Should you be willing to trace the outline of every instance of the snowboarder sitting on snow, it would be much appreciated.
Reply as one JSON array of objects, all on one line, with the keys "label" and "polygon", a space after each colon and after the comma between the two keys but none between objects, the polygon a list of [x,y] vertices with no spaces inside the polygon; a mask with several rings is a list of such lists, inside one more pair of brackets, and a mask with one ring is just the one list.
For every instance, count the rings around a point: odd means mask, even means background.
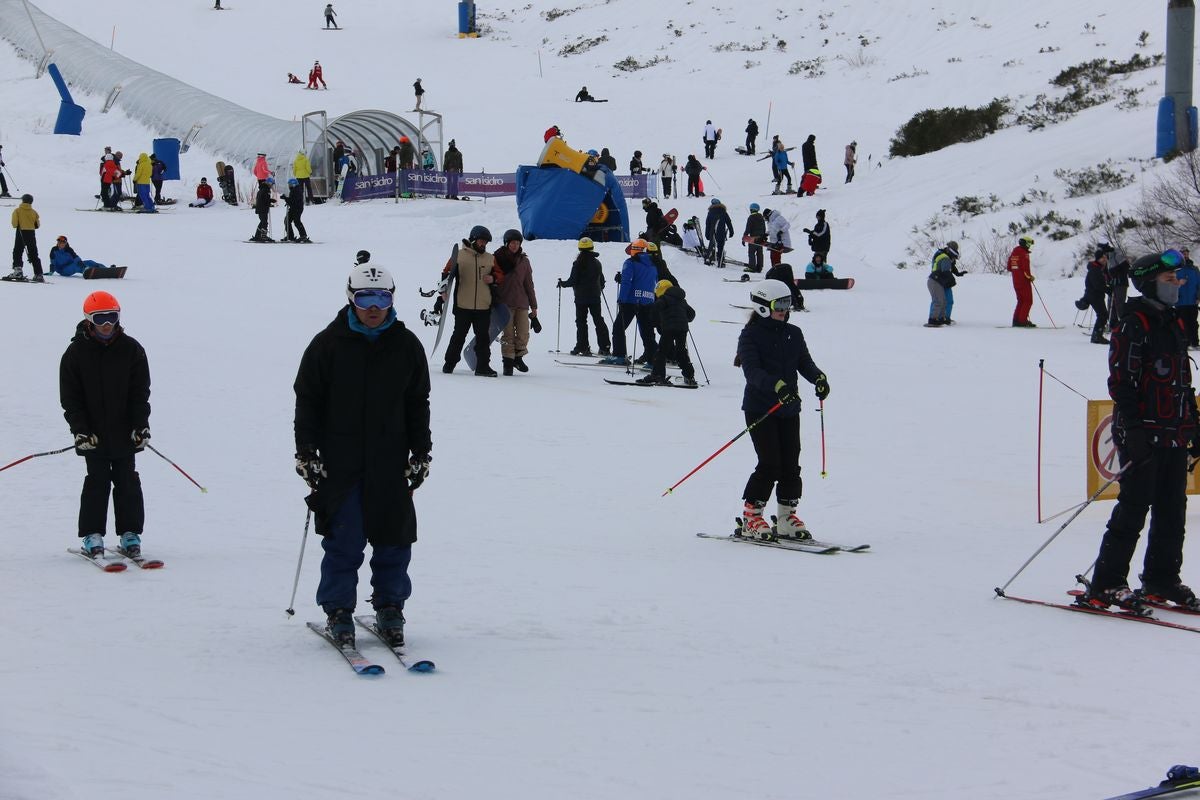
[{"label": "snowboarder sitting on snow", "polygon": [[76,275],[81,275],[89,268],[98,268],[107,269],[106,265],[90,260],[82,260],[70,246],[66,235],[57,236],[55,247],[51,249],[49,256],[50,266],[49,273],[71,278]]},{"label": "snowboarder sitting on snow", "polygon": [[636,382],[643,384],[669,384],[666,374],[666,362],[669,353],[681,368],[685,386],[697,386],[694,371],[687,349],[688,325],[695,317],[695,310],[687,303],[685,291],[664,278],[656,284],[654,310],[657,326],[661,333],[659,347],[654,359],[651,373]]},{"label": "snowboarder sitting on snow", "polygon": [[557,280],[557,288],[573,288],[576,311],[576,344],[570,355],[592,356],[588,338],[587,319],[590,314],[596,330],[596,336],[600,355],[606,357],[611,354],[611,342],[608,328],[603,315],[601,304],[605,281],[600,260],[594,249],[594,242],[585,236],[578,241],[578,255],[574,262],[568,280]]},{"label": "snowboarder sitting on snow", "polygon": [[203,208],[213,204],[214,200],[214,193],[206,178],[202,176],[196,190],[196,198],[193,202],[189,203],[189,207]]},{"label": "snowboarder sitting on snow", "polygon": [[110,293],[101,291],[90,293],[83,303],[84,319],[77,324],[74,336],[60,360],[59,385],[60,401],[78,455],[84,457],[87,471],[81,494],[78,527],[81,552],[93,558],[102,557],[110,492],[114,503],[116,531],[120,534],[119,547],[132,557],[140,556],[144,519],[144,507],[141,484],[135,465],[136,454],[144,449],[149,439],[150,376],[145,349],[120,327],[120,305]]},{"label": "snowboarder sitting on snow", "polygon": [[583,86],[577,94],[575,98],[575,102],[607,102],[607,100],[599,100],[590,95],[586,86]]},{"label": "snowboarder sitting on snow", "polygon": [[802,177],[800,183],[796,196],[812,196],[820,185],[822,181],[820,170],[814,167],[806,171]]},{"label": "snowboarder sitting on snow", "polygon": [[826,263],[824,255],[818,252],[813,254],[811,262],[805,266],[805,278],[810,279],[827,280],[836,278],[832,266]]},{"label": "snowboarder sitting on snow", "polygon": [[301,84],[304,82],[293,74],[289,72],[287,76],[289,84]]}]

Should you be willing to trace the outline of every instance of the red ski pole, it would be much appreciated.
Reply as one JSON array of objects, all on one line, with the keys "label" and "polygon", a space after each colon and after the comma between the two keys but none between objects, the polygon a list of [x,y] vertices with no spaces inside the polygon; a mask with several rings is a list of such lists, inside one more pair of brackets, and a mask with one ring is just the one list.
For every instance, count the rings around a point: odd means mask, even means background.
[{"label": "red ski pole", "polygon": [[17,460],[0,468],[1,472],[33,458],[59,454],[75,449],[73,444],[62,449],[38,453],[31,454]]},{"label": "red ski pole", "polygon": [[771,408],[764,415],[741,431],[729,441],[688,473],[671,487],[664,491],[661,496],[665,496],[671,493],[690,477],[701,469],[740,438],[765,420],[773,413],[782,407],[782,403],[778,402]]},{"label": "red ski pole", "polygon": [[199,488],[202,493],[207,493],[207,489],[199,484],[187,473],[174,462],[151,445],[147,443],[146,447],[167,462],[183,475],[189,481]]},{"label": "red ski pole", "polygon": [[1058,327],[1054,321],[1040,293],[1035,284],[1031,284],[1041,303],[1046,314],[1050,321],[1053,328],[1057,329]]}]

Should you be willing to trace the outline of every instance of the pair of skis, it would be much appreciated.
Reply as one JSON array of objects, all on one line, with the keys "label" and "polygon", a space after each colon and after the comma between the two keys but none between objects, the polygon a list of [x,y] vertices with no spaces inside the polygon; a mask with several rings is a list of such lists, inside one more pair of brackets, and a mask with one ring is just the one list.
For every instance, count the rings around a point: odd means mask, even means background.
[{"label": "pair of skis", "polygon": [[1156,786],[1111,798],[1107,800],[1140,800],[1147,798],[1158,797],[1200,789],[1200,768],[1183,765],[1176,765],[1169,769],[1165,780]]},{"label": "pair of skis", "polygon": [[861,553],[870,549],[870,544],[846,545],[823,541],[811,538],[806,539],[776,538],[765,540],[743,535],[743,520],[735,517],[735,533],[727,535],[721,535],[702,532],[696,533],[697,537],[711,539],[745,543],[765,547],[826,555],[842,552]]},{"label": "pair of skis", "polygon": [[[1196,633],[1200,633],[1200,627],[1173,622],[1155,617],[1151,613],[1139,614],[1135,612],[1121,609],[1105,609],[1079,603],[1060,603],[1011,595],[998,587],[994,590],[999,597],[1027,604],[1061,609],[1098,616],[1144,623]],[[1174,604],[1149,601],[1145,605],[1152,608],[1192,615],[1196,615],[1200,613]],[[1079,598],[1083,593],[1078,590],[1072,590],[1067,593]]]},{"label": "pair of skis", "polygon": [[[375,663],[361,653],[356,647],[342,644],[332,637],[327,628],[318,623],[308,622],[307,627],[340,652],[357,675],[381,675],[386,673],[383,666]],[[427,660],[409,661],[403,650],[403,646],[391,647],[377,626],[375,617],[371,615],[354,616],[355,623],[379,639],[392,653],[407,671],[417,673],[431,673],[437,668],[434,662]]]},{"label": "pair of skis", "polygon": [[141,569],[160,569],[166,565],[162,560],[148,558],[143,553],[135,556],[120,548],[109,548],[105,547],[105,555],[97,557],[90,556],[78,548],[68,548],[67,552],[78,556],[104,572],[121,572],[125,571],[129,562]]}]

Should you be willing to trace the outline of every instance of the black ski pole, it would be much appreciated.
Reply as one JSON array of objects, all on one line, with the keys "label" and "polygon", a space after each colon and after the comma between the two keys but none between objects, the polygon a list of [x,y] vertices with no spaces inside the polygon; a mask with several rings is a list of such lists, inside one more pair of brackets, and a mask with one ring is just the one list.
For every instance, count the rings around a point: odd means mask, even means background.
[{"label": "black ski pole", "polygon": [[[1009,586],[1056,537],[1094,501],[1110,486],[1120,478],[1132,466],[1127,465],[1106,482],[1061,525],[1021,566],[1002,586],[994,589],[997,596],[1003,597],[1005,591]],[[1135,466],[1142,466],[1140,462]]]},{"label": "black ski pole", "polygon": [[556,346],[556,353],[561,353],[561,313],[562,309],[561,294],[562,285],[560,280],[558,288],[558,306],[557,323]]},{"label": "black ski pole", "polygon": [[298,562],[290,601],[286,613],[289,618],[294,615],[294,601],[297,591],[309,528],[312,512],[310,507],[306,512],[306,518]]},{"label": "black ski pole", "polygon": [[19,186],[17,186],[17,183],[11,173],[6,166],[0,167],[0,169],[4,169],[4,173],[8,175],[9,180],[13,183],[13,187],[14,191],[20,192]]},{"label": "black ski pole", "polygon": [[35,458],[52,455],[60,454],[75,448],[73,444],[61,449],[31,454],[19,459],[0,468],[0,471],[3,471],[29,460]]},{"label": "black ski pole", "polygon": [[688,329],[688,336],[692,343],[693,350],[696,354],[697,361],[706,380],[706,384],[710,385],[711,383],[703,364],[701,357],[690,328]]}]

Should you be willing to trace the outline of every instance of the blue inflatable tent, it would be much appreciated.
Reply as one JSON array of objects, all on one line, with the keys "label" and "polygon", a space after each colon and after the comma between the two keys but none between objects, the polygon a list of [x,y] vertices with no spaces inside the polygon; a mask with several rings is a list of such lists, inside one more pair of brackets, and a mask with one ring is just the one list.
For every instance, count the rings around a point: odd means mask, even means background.
[{"label": "blue inflatable tent", "polygon": [[523,165],[517,168],[516,177],[517,208],[524,237],[530,240],[540,238],[575,240],[586,235],[596,241],[630,241],[628,210],[620,185],[610,170],[600,165],[593,178],[563,168],[547,166],[538,167]]}]

